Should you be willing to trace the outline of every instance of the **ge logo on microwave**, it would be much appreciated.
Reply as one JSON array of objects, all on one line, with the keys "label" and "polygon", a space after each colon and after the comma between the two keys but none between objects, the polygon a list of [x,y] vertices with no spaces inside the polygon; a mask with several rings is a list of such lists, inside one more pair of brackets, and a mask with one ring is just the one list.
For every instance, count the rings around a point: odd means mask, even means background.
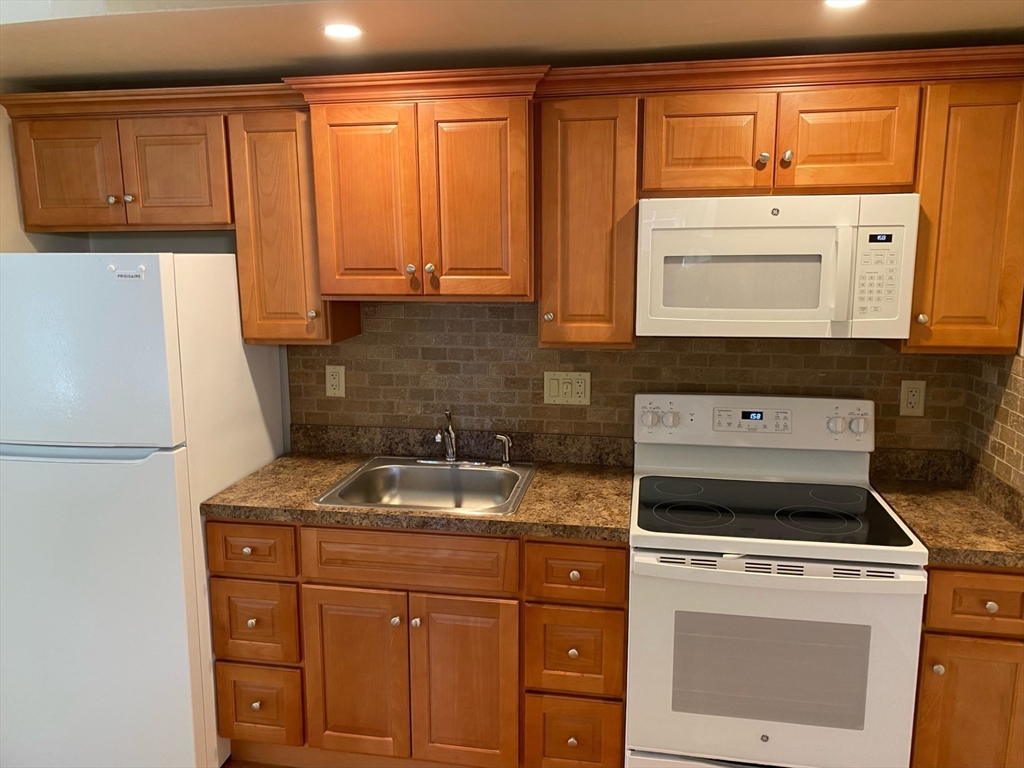
[{"label": "ge logo on microwave", "polygon": [[777,208],[773,208],[770,213],[774,216],[778,216],[781,210]]}]

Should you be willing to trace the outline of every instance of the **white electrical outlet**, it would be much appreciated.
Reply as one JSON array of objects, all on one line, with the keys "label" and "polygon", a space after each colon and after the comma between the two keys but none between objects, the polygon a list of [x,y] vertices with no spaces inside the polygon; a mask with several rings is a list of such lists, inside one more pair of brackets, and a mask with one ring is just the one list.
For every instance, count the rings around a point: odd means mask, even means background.
[{"label": "white electrical outlet", "polygon": [[591,381],[589,372],[544,372],[544,403],[549,404],[559,404],[590,405],[590,387]]},{"label": "white electrical outlet", "polygon": [[326,396],[331,397],[345,397],[345,366],[326,365]]},{"label": "white electrical outlet", "polygon": [[924,410],[926,381],[905,380],[901,382],[900,401],[900,410],[899,412],[901,416],[924,416]]}]

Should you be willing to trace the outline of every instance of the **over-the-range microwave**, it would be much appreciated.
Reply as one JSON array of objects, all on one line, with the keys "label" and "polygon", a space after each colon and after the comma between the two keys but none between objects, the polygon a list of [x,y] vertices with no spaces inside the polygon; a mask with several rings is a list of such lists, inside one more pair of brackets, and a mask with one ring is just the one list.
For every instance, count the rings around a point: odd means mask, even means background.
[{"label": "over-the-range microwave", "polygon": [[919,213],[918,194],[875,194],[760,197],[642,199],[639,208],[636,334],[640,336],[848,338],[908,338]]}]

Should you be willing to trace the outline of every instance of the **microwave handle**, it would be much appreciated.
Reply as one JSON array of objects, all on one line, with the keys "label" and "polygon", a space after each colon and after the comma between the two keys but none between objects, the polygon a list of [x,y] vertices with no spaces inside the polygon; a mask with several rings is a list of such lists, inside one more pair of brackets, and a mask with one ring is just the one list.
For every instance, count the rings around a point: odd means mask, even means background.
[{"label": "microwave handle", "polygon": [[836,269],[835,292],[832,304],[832,321],[847,322],[851,320],[852,284],[854,261],[854,227],[838,227],[836,235]]},{"label": "microwave handle", "polygon": [[824,592],[872,594],[922,594],[926,593],[927,577],[923,569],[920,573],[903,573],[897,578],[843,578],[812,576],[799,576],[706,569],[659,562],[656,556],[634,554],[631,571],[636,575],[747,588],[767,588]]}]

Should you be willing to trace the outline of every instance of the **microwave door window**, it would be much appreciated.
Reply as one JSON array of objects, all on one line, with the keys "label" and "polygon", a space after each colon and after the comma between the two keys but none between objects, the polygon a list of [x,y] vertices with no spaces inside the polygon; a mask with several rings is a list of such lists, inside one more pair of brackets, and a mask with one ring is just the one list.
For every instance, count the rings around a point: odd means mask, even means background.
[{"label": "microwave door window", "polygon": [[820,304],[823,259],[821,254],[781,254],[755,255],[691,254],[664,257],[663,306],[668,307],[693,309],[816,310]]}]

